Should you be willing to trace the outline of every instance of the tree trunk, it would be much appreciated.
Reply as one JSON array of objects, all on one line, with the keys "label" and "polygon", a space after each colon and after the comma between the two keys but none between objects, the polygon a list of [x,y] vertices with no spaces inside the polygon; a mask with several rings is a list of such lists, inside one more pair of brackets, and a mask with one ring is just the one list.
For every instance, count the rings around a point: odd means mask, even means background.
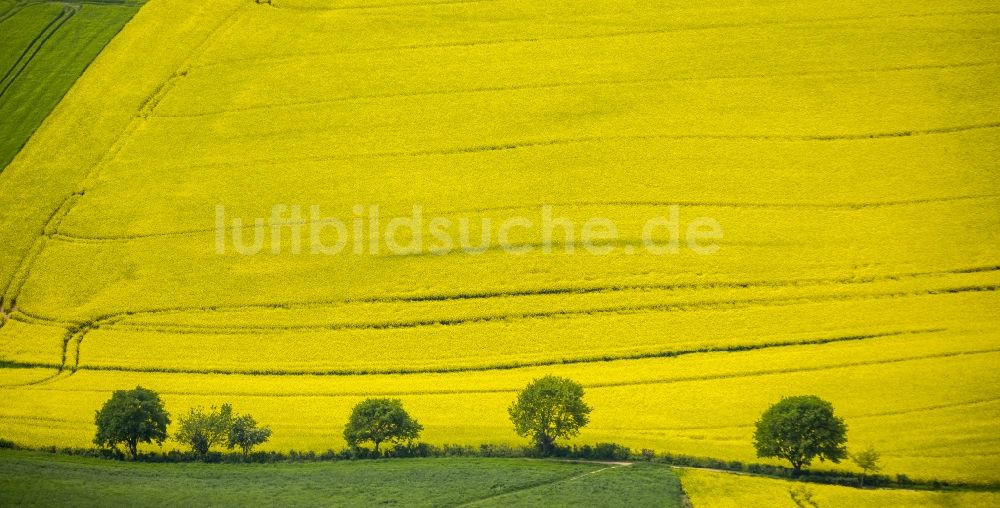
[{"label": "tree trunk", "polygon": [[543,456],[550,456],[553,450],[554,440],[546,434],[541,434],[537,440],[539,449]]}]

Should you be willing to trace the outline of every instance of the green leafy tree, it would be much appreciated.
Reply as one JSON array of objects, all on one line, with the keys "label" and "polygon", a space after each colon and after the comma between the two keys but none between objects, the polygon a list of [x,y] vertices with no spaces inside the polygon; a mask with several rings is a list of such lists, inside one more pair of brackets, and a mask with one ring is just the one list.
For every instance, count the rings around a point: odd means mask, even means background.
[{"label": "green leafy tree", "polygon": [[815,396],[797,396],[785,398],[765,411],[756,425],[754,441],[758,457],[771,457],[789,460],[796,475],[814,459],[827,460],[837,463],[848,455],[845,444],[847,428],[842,418],[836,417],[831,404]]},{"label": "green leafy tree", "polygon": [[881,469],[880,461],[881,455],[873,446],[869,445],[867,448],[858,453],[852,454],[851,458],[854,463],[863,471],[858,485],[863,488],[866,475],[878,473]]},{"label": "green leafy tree", "polygon": [[531,438],[539,450],[546,456],[553,451],[556,439],[576,436],[589,421],[589,413],[593,410],[583,400],[584,391],[581,385],[569,379],[549,375],[533,381],[518,395],[517,399],[508,410],[511,420],[518,435]]},{"label": "green leafy tree", "polygon": [[417,438],[423,427],[407,413],[398,399],[388,399],[370,398],[359,403],[354,408],[344,431],[344,438],[350,446],[356,447],[365,442],[372,442],[376,453],[378,454],[381,442],[393,442],[410,441]]},{"label": "green leafy tree", "polygon": [[228,435],[227,448],[232,449],[238,447],[242,450],[244,457],[248,456],[253,447],[267,441],[271,435],[271,430],[266,427],[258,427],[258,423],[251,415],[247,414],[235,418],[231,423]]},{"label": "green leafy tree", "polygon": [[137,457],[137,444],[155,442],[160,446],[167,437],[167,427],[171,422],[169,415],[157,393],[138,386],[134,390],[116,390],[111,397],[95,415],[97,430],[94,442],[97,446],[117,448],[118,444],[124,444],[133,459]]},{"label": "green leafy tree", "polygon": [[211,448],[213,446],[227,442],[233,419],[231,405],[223,404],[218,410],[213,406],[209,413],[200,407],[190,409],[188,414],[181,416],[179,422],[180,428],[174,437],[177,441],[189,446],[200,457],[205,457]]}]

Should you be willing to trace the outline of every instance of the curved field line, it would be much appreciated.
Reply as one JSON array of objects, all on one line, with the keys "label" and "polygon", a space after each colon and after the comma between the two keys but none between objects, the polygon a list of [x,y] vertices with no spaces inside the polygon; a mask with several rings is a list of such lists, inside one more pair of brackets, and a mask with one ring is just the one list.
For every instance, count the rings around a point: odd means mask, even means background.
[{"label": "curved field line", "polygon": [[[598,309],[574,311],[556,311],[503,316],[476,317],[461,319],[424,321],[374,326],[370,324],[321,326],[298,325],[263,327],[221,327],[209,325],[131,324],[118,324],[114,320],[140,314],[128,313],[116,316],[108,316],[91,321],[70,321],[53,319],[19,310],[11,319],[25,322],[61,326],[67,330],[62,345],[59,365],[54,365],[61,370],[67,368],[74,372],[80,368],[82,341],[91,330],[101,328],[172,334],[239,335],[254,333],[312,330],[370,329],[388,329],[438,325],[449,325],[555,316],[595,315],[612,312],[635,313],[642,310]],[[753,345],[726,347],[710,347],[688,350],[649,351],[627,354],[608,353],[597,355],[549,360],[519,361],[482,367],[391,369],[377,372],[409,373],[509,369],[535,366],[678,356],[691,353],[719,351],[738,351],[776,347],[859,340],[885,335],[885,334],[868,335],[766,343]],[[747,303],[724,301],[677,305],[652,305],[640,307],[670,311],[703,308],[728,308]],[[963,288],[937,289],[915,292],[862,295],[865,299],[887,298],[916,294],[937,294],[970,291],[995,290],[982,286],[971,286]],[[758,305],[788,305],[823,300],[843,301],[853,298],[847,294],[827,298],[810,298],[780,299],[769,302],[765,299],[750,299]],[[973,267],[937,273],[974,273],[996,270],[1000,267]],[[901,278],[901,273],[866,280],[860,283],[876,280],[895,280]],[[346,375],[356,372],[349,370],[332,370],[327,374]],[[902,333],[927,333],[941,330],[934,329],[917,332],[893,332],[887,335]],[[160,313],[183,312],[177,311],[144,312],[146,315]],[[736,287],[750,287],[745,282]],[[852,279],[842,279],[839,283],[848,282]],[[803,281],[791,281],[793,285]],[[916,272],[915,276],[925,275]]]},{"label": "curved field line", "polygon": [[31,270],[35,262],[44,250],[46,244],[51,238],[52,234],[56,231],[58,226],[83,194],[82,190],[71,194],[61,202],[58,206],[49,216],[44,223],[38,236],[33,243],[26,254],[20,261],[12,274],[4,291],[4,302],[12,308],[16,306],[16,300],[21,290],[28,279]]},{"label": "curved field line", "polygon": [[824,70],[713,76],[602,80],[575,82],[543,83],[458,89],[367,94],[275,104],[265,104],[191,113],[157,114],[154,118],[198,118],[258,111],[264,111],[363,101],[453,95],[487,93],[496,93],[581,87],[646,85],[664,83],[695,82],[792,77],[819,76],[925,70],[967,68],[994,66],[1000,62],[994,61],[903,66],[875,68],[832,70]]},{"label": "curved field line", "polygon": [[967,286],[881,293],[818,295],[778,298],[756,298],[721,300],[710,300],[686,303],[664,303],[621,305],[581,309],[566,309],[546,311],[504,313],[454,318],[374,322],[340,323],[317,325],[260,326],[239,326],[143,324],[100,321],[100,328],[171,334],[220,335],[241,335],[259,333],[288,331],[387,330],[447,326],[457,326],[480,323],[503,322],[564,317],[593,316],[611,314],[638,314],[662,312],[685,312],[699,310],[719,310],[754,307],[767,307],[843,301],[863,301],[975,292],[994,292],[1000,289],[1000,285],[971,285]]},{"label": "curved field line", "polygon": [[31,324],[43,326],[60,327],[67,328],[82,323],[78,321],[64,320],[40,316],[18,309],[8,318],[12,321],[15,321],[27,324]]},{"label": "curved field line", "polygon": [[[442,216],[462,214],[538,209],[544,206],[561,207],[664,207],[672,206],[747,209],[827,210],[848,211],[858,211],[871,209],[964,201],[987,200],[1000,198],[1000,194],[951,196],[902,200],[834,203],[788,202],[693,201],[687,200],[665,201],[574,201],[539,204],[520,204],[490,207],[444,210],[437,213]],[[61,231],[50,234],[51,239],[71,243],[81,243],[94,244],[128,242],[138,240],[195,236],[217,232],[216,227],[154,233],[139,233],[127,235],[90,235]],[[320,223],[322,220],[288,221],[269,225],[282,227]],[[431,250],[402,255],[440,255]],[[245,232],[257,227],[252,222],[241,226]]]},{"label": "curved field line", "polygon": [[[971,406],[992,404],[1000,401],[1000,396],[953,403],[939,404],[928,406],[864,414],[841,414],[846,418],[852,420],[883,417],[888,416],[900,416],[928,412],[941,411]],[[711,431],[744,429],[755,427],[751,422],[744,424],[718,425],[671,427],[649,427],[634,430],[631,432],[644,433]],[[212,395],[208,393],[181,393],[188,395]]]},{"label": "curved field line", "polygon": [[8,19],[15,15],[26,6],[29,5],[26,3],[17,2],[7,11],[0,16],[0,25]]},{"label": "curved field line", "polygon": [[[949,440],[932,444],[926,444],[915,447],[914,446],[898,448],[891,448],[891,454],[895,457],[915,457],[938,458],[961,456],[991,456],[1000,455],[1000,451],[986,451],[987,446],[993,447],[996,450],[996,446],[989,446],[1000,444],[1000,439],[994,434],[988,439],[980,438],[976,440],[977,453],[972,453],[966,452],[959,454],[954,453],[955,444]],[[935,453],[926,453],[933,450],[939,450]]]},{"label": "curved field line", "polygon": [[[711,346],[682,350],[655,351],[630,354],[560,358],[530,361],[517,361],[475,366],[434,367],[416,368],[299,370],[221,369],[197,369],[156,367],[152,368],[107,365],[97,366],[79,365],[78,370],[203,374],[237,374],[259,376],[312,375],[319,376],[357,376],[391,374],[403,375],[510,370],[532,367],[609,362],[627,360],[639,360],[661,358],[671,358],[695,354],[718,353],[733,353],[787,347],[813,346],[844,342],[854,342],[893,336],[940,333],[946,329],[923,329],[915,330],[894,331],[870,334],[767,342],[756,344],[736,346]],[[22,366],[49,366],[36,364],[20,364],[16,362],[7,362],[13,365]]]},{"label": "curved field line", "polygon": [[797,142],[830,142],[865,141],[908,137],[942,135],[1000,128],[1000,122],[958,125],[923,129],[861,133],[837,134],[682,134],[678,133],[668,134],[610,135],[572,137],[537,140],[522,140],[498,143],[423,150],[376,152],[364,152],[348,154],[246,159],[239,162],[220,161],[160,167],[161,171],[195,170],[217,168],[244,168],[249,165],[273,165],[294,163],[431,157],[464,155],[594,143],[666,140],[671,141],[706,140],[723,141]]},{"label": "curved field line", "polygon": [[[969,356],[990,355],[1000,353],[1000,347],[927,354],[875,360],[864,360],[804,367],[765,369],[715,374],[668,377],[610,382],[582,383],[585,388],[596,389],[698,382],[817,372],[868,366],[884,365]],[[215,369],[165,369],[119,366],[91,366],[81,365],[79,371],[136,372],[176,374],[211,374],[257,376],[317,376],[360,377],[378,375],[400,375],[477,372],[497,370],[512,370],[540,365],[525,365],[513,367],[493,367],[459,368],[448,370],[400,371],[275,371],[271,372]],[[379,392],[380,395],[395,396],[483,394],[512,393],[519,391],[520,387],[505,388],[408,390]],[[254,393],[255,392],[233,392],[220,393],[234,396],[279,398],[286,397],[353,397],[371,395],[371,391]],[[806,347],[831,343],[790,343],[783,345],[727,351],[721,350],[687,352],[669,357],[710,353],[733,353],[782,347]],[[220,395],[216,390],[209,393],[194,391],[168,391],[162,393],[173,395]],[[863,338],[853,338],[848,340],[866,340],[890,334]],[[601,361],[631,360],[633,358],[621,358]],[[89,390],[55,390],[60,391],[93,391]],[[922,331],[896,333],[926,333]],[[581,363],[596,363],[590,361]]]},{"label": "curved field line", "polygon": [[876,365],[883,365],[925,360],[966,356],[985,355],[1000,353],[1000,347],[973,350],[938,353],[877,360],[866,360],[819,366],[784,369],[765,369],[756,371],[700,376],[694,376],[635,381],[600,383],[586,385],[591,388],[610,388],[624,386],[633,386],[692,382],[767,376],[822,371]]},{"label": "curved field line", "polygon": [[616,464],[569,477],[537,484],[473,500],[458,504],[459,507],[472,506],[488,501],[492,501],[539,488],[572,481],[613,469],[630,466],[632,464]]},{"label": "curved field line", "polygon": [[[855,211],[871,209],[964,201],[987,200],[1000,198],[1000,194],[951,196],[902,200],[834,203],[790,202],[693,201],[687,200],[663,201],[572,201],[537,204],[519,204],[489,207],[444,210],[437,213],[444,216],[462,214],[539,209],[544,206],[561,207],[666,207],[671,206],[752,209],[822,210]],[[155,233],[139,233],[127,235],[90,235],[61,231],[50,234],[51,239],[67,242],[95,244],[125,242],[150,239],[194,236],[218,232],[215,227]],[[322,220],[287,221],[268,225],[282,227],[320,223]],[[405,255],[438,255],[432,250]],[[241,226],[245,232],[256,227],[252,222]]]},{"label": "curved field line", "polygon": [[1000,10],[980,10],[976,11],[958,11],[917,14],[901,14],[866,16],[847,16],[791,20],[781,20],[735,23],[720,23],[716,24],[635,30],[628,30],[591,34],[581,34],[547,37],[542,36],[484,40],[442,42],[326,51],[301,52],[293,54],[261,56],[220,60],[203,63],[195,68],[204,68],[247,63],[285,61],[306,58],[386,52],[463,47],[504,45],[511,44],[526,44],[542,42],[605,39],[623,38],[696,31],[735,29],[748,29],[771,26],[814,25],[833,22],[856,21],[875,21],[891,19],[908,19],[959,16],[988,16],[1000,14]]},{"label": "curved field line", "polygon": [[986,273],[1000,271],[1000,265],[952,268],[947,270],[893,273],[861,277],[812,278],[791,279],[730,281],[699,283],[637,284],[616,284],[585,286],[554,287],[499,291],[410,295],[393,295],[347,299],[275,302],[259,304],[200,306],[181,306],[152,309],[141,309],[122,311],[101,315],[88,320],[73,320],[55,318],[20,309],[12,317],[23,314],[36,320],[61,325],[79,325],[89,320],[97,325],[112,324],[124,319],[143,316],[165,314],[236,312],[251,310],[290,310],[298,308],[331,308],[354,304],[409,303],[414,302],[437,302],[537,296],[606,293],[625,291],[660,290],[689,290],[726,288],[739,289],[763,287],[774,288],[822,285],[858,284],[916,278],[943,276],[959,274]]},{"label": "curved field line", "polygon": [[[58,369],[52,369],[55,371],[50,375],[34,380],[22,383],[0,384],[0,389],[5,388],[11,388],[32,386],[36,386],[50,383],[56,381],[59,377],[63,375],[63,371]],[[1,415],[0,418],[4,418]]]},{"label": "curved field line", "polygon": [[24,48],[16,60],[0,79],[1,86],[19,67],[22,62],[26,60],[25,65],[30,62],[31,57],[28,57],[39,41],[47,37],[48,31],[68,13],[64,7],[58,11],[55,15],[29,42]]},{"label": "curved field line", "polygon": [[[0,81],[0,98],[2,98],[21,74],[26,70],[28,66],[49,39],[68,21],[77,13],[79,7],[75,6],[66,5],[60,12],[29,45],[11,68]],[[17,70],[12,76],[10,72],[17,68]],[[27,54],[30,49],[30,54]],[[30,48],[34,45],[33,49]]]},{"label": "curved field line", "polygon": [[17,308],[17,298],[21,289],[26,282],[31,268],[37,258],[40,254],[48,240],[47,236],[39,236],[33,243],[24,257],[17,266],[8,281],[7,287],[3,293],[4,297],[2,302],[7,308],[3,310],[9,311]]},{"label": "curved field line", "polygon": [[546,205],[554,207],[666,207],[671,206],[746,209],[781,209],[797,211],[804,210],[826,210],[849,211],[943,203],[962,201],[991,200],[1000,198],[1000,194],[983,194],[979,195],[950,196],[878,201],[826,203],[804,202],[750,202],[728,201],[693,201],[687,200],[667,201],[575,201],[528,205],[520,204],[492,207],[459,209],[442,212],[443,214],[482,213],[536,209]]},{"label": "curved field line", "polygon": [[64,420],[66,419],[48,417],[24,415],[0,414],[0,419],[11,420],[25,420],[38,422],[57,423],[71,423],[70,420]]},{"label": "curved field line", "polygon": [[850,416],[852,415],[846,415],[850,418],[856,419],[873,418],[892,416],[900,416],[914,413],[938,411],[941,411],[970,406],[990,404],[1000,401],[1000,397],[991,397],[967,401],[943,404],[939,404],[917,408],[902,410],[886,411]]},{"label": "curved field line", "polygon": [[[4,292],[4,304],[13,307],[20,292],[29,277],[33,265],[44,249],[47,240],[57,231],[58,227],[75,206],[79,199],[87,190],[81,189],[69,195],[51,214],[44,225],[40,234],[24,258],[21,259]],[[89,170],[80,182],[92,181],[106,164],[120,153],[129,139],[146,119],[141,109],[122,130],[114,141]],[[239,14],[247,8],[243,6],[235,10],[218,24],[192,51],[172,76],[176,76],[188,67],[196,56],[205,49],[216,33],[236,22]]]}]

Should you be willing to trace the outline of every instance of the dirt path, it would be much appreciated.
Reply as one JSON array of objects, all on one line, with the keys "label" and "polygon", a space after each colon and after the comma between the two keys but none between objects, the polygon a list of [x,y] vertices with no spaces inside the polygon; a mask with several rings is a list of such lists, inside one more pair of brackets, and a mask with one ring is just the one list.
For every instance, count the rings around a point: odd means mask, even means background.
[{"label": "dirt path", "polygon": [[574,460],[559,461],[562,462],[583,463],[594,464],[603,464],[608,466],[606,467],[590,471],[570,477],[534,485],[467,502],[457,506],[475,506],[481,503],[492,501],[512,495],[539,488],[577,480],[606,471],[623,467],[627,467],[633,464],[629,462],[610,462],[596,461]]}]

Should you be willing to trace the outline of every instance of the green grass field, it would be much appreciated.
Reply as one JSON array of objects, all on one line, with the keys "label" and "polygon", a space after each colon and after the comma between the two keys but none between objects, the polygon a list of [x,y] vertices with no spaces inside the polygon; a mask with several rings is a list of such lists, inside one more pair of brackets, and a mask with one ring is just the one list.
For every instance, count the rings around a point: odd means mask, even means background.
[{"label": "green grass field", "polygon": [[583,505],[680,507],[680,488],[676,477],[668,467],[638,464],[633,466],[512,459],[417,459],[322,463],[247,464],[158,464],[126,463],[24,452],[1,451],[0,456],[0,505],[41,506],[63,505],[84,506],[172,506],[211,505],[248,506],[272,505],[293,506],[363,506],[386,505],[419,506],[577,506]]},{"label": "green grass field", "polygon": [[7,1],[0,4],[0,77],[0,172],[11,161],[18,151],[92,61],[138,10],[145,0],[101,0],[86,2]]}]

